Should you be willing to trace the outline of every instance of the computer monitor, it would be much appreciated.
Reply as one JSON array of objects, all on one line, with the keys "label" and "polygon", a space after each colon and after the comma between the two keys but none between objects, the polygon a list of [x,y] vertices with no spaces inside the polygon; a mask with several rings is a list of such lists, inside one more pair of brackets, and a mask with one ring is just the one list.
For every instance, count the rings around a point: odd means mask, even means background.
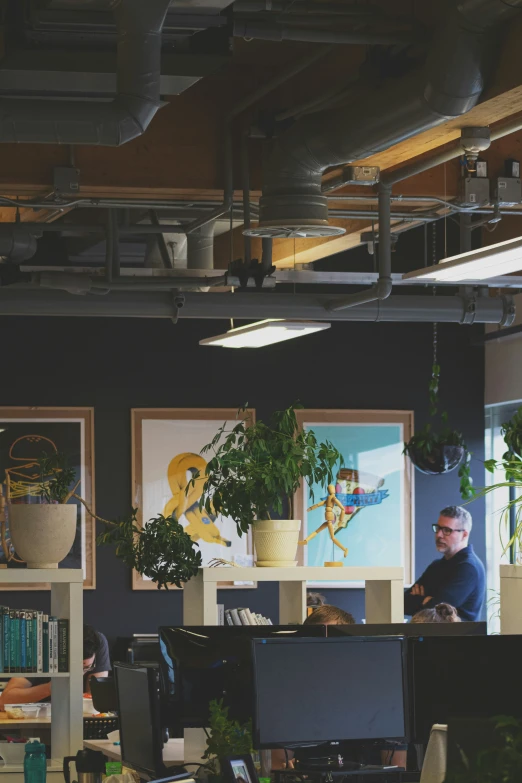
[{"label": "computer monitor", "polygon": [[163,744],[160,711],[158,666],[138,666],[127,664],[115,664],[114,671],[118,703],[118,710],[120,725],[120,738],[122,761],[149,779],[161,777],[167,774],[163,761]]},{"label": "computer monitor", "polygon": [[370,624],[334,625],[327,626],[327,637],[348,636],[404,636],[408,637],[431,636],[474,636],[487,634],[487,622],[457,622],[455,623],[404,623]]},{"label": "computer monitor", "polygon": [[406,646],[404,639],[399,637],[348,637],[341,638],[311,639],[257,639],[253,641],[254,685],[254,711],[253,728],[254,748],[296,747],[305,745],[356,740],[392,740],[403,741],[408,737],[407,708]]},{"label": "computer monitor", "polygon": [[115,681],[113,676],[103,678],[93,677],[89,681],[94,709],[101,713],[117,711],[118,705]]},{"label": "computer monitor", "polygon": [[185,728],[208,726],[209,701],[220,698],[229,709],[229,717],[242,721],[248,720],[252,715],[253,692],[251,639],[262,637],[267,638],[326,637],[326,626],[287,626],[206,626],[160,627],[159,635],[162,658],[160,666],[165,719],[173,735]]},{"label": "computer monitor", "polygon": [[428,741],[432,724],[447,724],[454,718],[485,718],[501,715],[508,715],[522,719],[522,684],[519,677],[510,675],[517,672],[522,655],[522,635],[493,636],[479,637],[428,637],[412,638],[408,640],[408,663],[411,695],[413,740],[420,743]]}]

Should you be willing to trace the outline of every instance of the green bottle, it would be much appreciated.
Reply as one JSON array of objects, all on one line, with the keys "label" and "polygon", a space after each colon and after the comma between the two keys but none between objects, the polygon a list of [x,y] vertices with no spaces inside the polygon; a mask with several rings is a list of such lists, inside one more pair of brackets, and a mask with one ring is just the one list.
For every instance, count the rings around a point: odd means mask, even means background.
[{"label": "green bottle", "polygon": [[47,763],[45,745],[38,741],[34,740],[26,743],[25,747],[24,770],[24,783],[46,783],[46,775]]}]

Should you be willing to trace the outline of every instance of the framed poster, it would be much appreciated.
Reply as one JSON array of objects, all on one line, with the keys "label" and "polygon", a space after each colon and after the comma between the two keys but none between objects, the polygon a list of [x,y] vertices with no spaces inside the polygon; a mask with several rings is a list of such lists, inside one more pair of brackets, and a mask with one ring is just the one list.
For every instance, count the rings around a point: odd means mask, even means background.
[{"label": "framed poster", "polygon": [[[201,449],[212,440],[225,421],[232,428],[237,422],[237,409],[133,409],[131,413],[132,439],[132,506],[138,509],[138,524],[142,525],[159,513],[167,516],[174,512],[201,552],[204,566],[216,557],[231,561],[236,556],[253,554],[251,534],[239,537],[234,520],[221,516],[214,517],[199,509],[204,479],[197,481],[192,489],[185,492],[192,478],[198,472],[203,477],[209,455],[201,455]],[[133,589],[158,589],[152,581],[133,571]],[[245,410],[244,415],[254,419],[254,410]],[[235,587],[234,582],[222,582],[220,586]]]},{"label": "framed poster", "polygon": [[[0,524],[5,536],[4,541],[9,538],[9,503],[29,503],[40,502],[38,460],[43,453],[61,452],[66,455],[80,482],[76,491],[85,501],[94,514],[94,408],[0,407]],[[71,499],[77,506],[77,531],[73,546],[68,556],[59,564],[61,568],[82,568],[84,573],[84,588],[91,589],[95,587],[95,522],[80,502]],[[0,562],[8,567],[25,567],[22,563],[7,559],[4,546],[0,546]],[[49,585],[14,585],[10,587],[6,584],[2,589],[11,590],[49,588]]]},{"label": "framed poster", "polygon": [[[405,570],[405,583],[411,583],[414,573],[413,473],[410,461],[403,455],[404,442],[408,441],[413,431],[413,413],[409,411],[305,410],[295,411],[300,425],[315,432],[319,441],[330,440],[342,454],[343,460],[335,479],[335,494],[340,503],[335,506],[334,534],[337,544],[332,540],[327,527],[320,529],[325,519],[325,506],[320,504],[327,496],[326,488],[318,485],[302,487],[295,498],[296,517],[302,519],[302,540],[308,539],[308,544],[299,547],[299,564],[321,566],[326,562],[339,562],[353,566],[402,566]],[[361,586],[357,583],[332,582],[331,587]],[[343,549],[348,549],[346,558]]]}]

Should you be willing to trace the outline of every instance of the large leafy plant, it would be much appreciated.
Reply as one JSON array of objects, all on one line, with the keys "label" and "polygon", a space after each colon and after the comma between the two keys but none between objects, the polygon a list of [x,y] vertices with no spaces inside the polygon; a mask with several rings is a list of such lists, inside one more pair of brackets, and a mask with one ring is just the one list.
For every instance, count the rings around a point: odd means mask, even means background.
[{"label": "large leafy plant", "polygon": [[493,746],[482,748],[474,759],[468,758],[464,752],[460,752],[460,763],[448,771],[444,783],[517,783],[522,780],[522,724],[513,717],[501,716],[491,720],[494,726]]},{"label": "large leafy plant", "polygon": [[[201,503],[208,513],[221,514],[235,520],[239,535],[247,531],[256,519],[271,519],[273,515],[281,515],[287,506],[293,516],[293,496],[305,479],[311,487],[313,483],[324,485],[331,483],[335,466],[342,460],[341,454],[329,440],[319,443],[314,432],[299,427],[295,411],[302,406],[294,405],[283,411],[275,412],[268,424],[261,421],[254,423],[248,418],[243,418],[229,431],[224,423],[210,443],[202,449],[202,453],[212,452],[212,456],[207,464]],[[237,415],[243,416],[246,409],[241,409]]]},{"label": "large leafy plant", "polygon": [[99,544],[113,544],[116,548],[116,555],[129,567],[156,583],[158,589],[163,587],[167,590],[172,583],[179,588],[192,577],[196,575],[202,564],[201,552],[194,548],[194,543],[173,514],[167,517],[160,513],[141,528],[137,523],[137,509],[132,509],[131,515],[126,519],[116,522],[102,520],[105,525],[105,530],[97,539]]},{"label": "large leafy plant", "polygon": [[[209,731],[207,731],[207,748],[202,758],[209,759],[215,759],[219,762],[224,758],[251,754],[253,745],[252,738],[252,725],[250,720],[244,725],[235,720],[231,720],[228,716],[229,709],[223,705],[223,700],[212,700],[209,704]],[[217,773],[216,767],[211,763]]]}]

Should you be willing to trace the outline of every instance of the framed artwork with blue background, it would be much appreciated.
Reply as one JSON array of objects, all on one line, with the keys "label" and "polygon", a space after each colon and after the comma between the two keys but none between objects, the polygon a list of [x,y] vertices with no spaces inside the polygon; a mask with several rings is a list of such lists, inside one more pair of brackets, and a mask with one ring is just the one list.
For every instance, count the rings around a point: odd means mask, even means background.
[{"label": "framed artwork with blue background", "polygon": [[[405,584],[411,583],[414,571],[413,471],[409,461],[402,452],[413,431],[413,411],[316,410],[304,409],[296,411],[300,425],[315,432],[319,441],[330,440],[341,453],[343,458],[334,478],[335,494],[340,503],[335,506],[334,533],[337,545],[331,539],[327,527],[320,529],[325,519],[325,507],[318,504],[328,496],[326,488],[318,485],[302,487],[295,500],[296,517],[302,520],[302,540],[309,538],[308,543],[299,547],[299,565],[323,566],[325,562],[342,562],[345,566],[404,567]],[[360,587],[360,583],[328,583],[333,587]]]}]

